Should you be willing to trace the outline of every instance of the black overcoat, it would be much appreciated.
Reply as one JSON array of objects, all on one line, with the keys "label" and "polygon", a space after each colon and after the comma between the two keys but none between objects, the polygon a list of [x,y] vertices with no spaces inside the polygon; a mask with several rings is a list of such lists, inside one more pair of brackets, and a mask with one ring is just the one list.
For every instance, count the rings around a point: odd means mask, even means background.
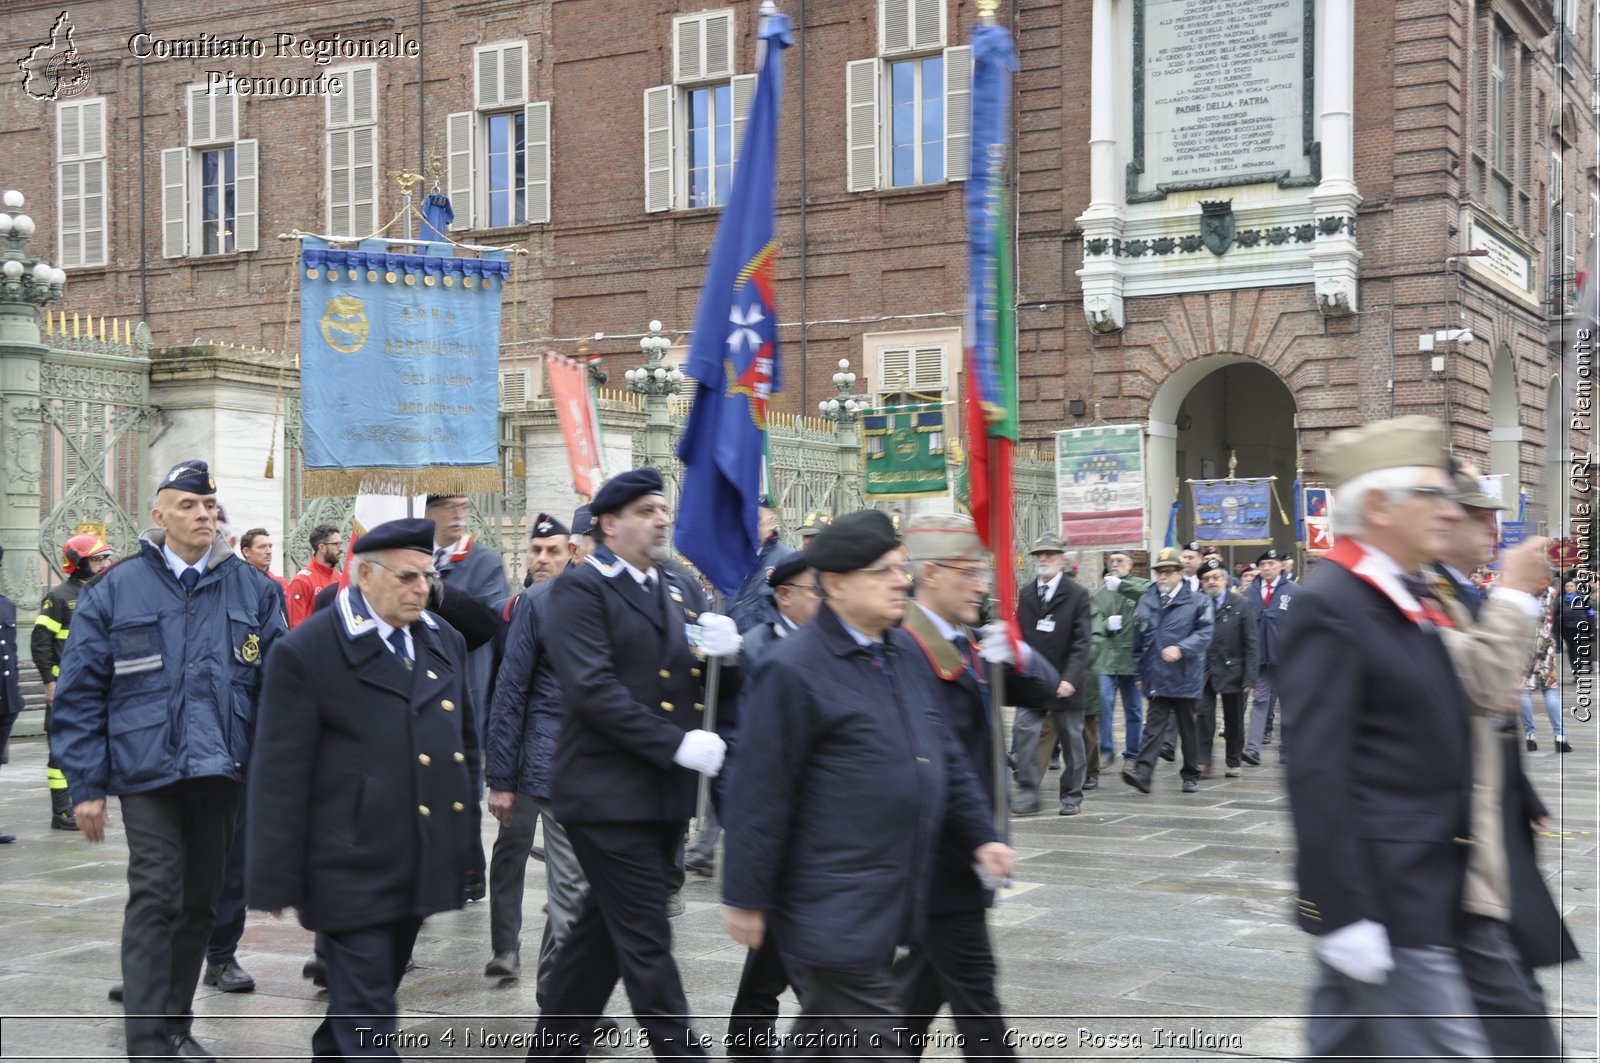
[{"label": "black overcoat", "polygon": [[1257,683],[1259,660],[1259,623],[1245,596],[1249,591],[1243,593],[1227,590],[1220,599],[1214,599],[1212,639],[1206,651],[1208,685],[1216,693],[1238,693],[1245,687],[1254,687]]},{"label": "black overcoat", "polygon": [[428,612],[411,625],[415,660],[409,671],[383,642],[357,587],[341,590],[332,607],[315,612],[272,650],[267,661],[253,759],[248,770],[247,893],[250,907],[261,910],[296,908],[301,924],[316,931],[348,931],[463,907],[475,819],[468,812],[478,798],[468,768],[479,755],[472,719],[465,645],[460,635]]},{"label": "black overcoat", "polygon": [[1017,618],[1024,640],[1045,658],[1061,678],[1074,686],[1075,692],[1070,698],[1056,699],[1036,707],[1054,710],[1083,708],[1092,645],[1093,611],[1089,592],[1064,572],[1049,603],[1041,603],[1037,580],[1020,590],[1018,596]]}]

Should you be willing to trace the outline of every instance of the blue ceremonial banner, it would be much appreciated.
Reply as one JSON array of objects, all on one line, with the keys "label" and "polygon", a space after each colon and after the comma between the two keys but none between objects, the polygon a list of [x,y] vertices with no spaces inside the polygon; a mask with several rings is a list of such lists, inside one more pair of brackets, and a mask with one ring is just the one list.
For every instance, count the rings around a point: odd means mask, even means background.
[{"label": "blue ceremonial banner", "polygon": [[763,19],[759,35],[766,47],[732,185],[711,252],[685,370],[699,385],[678,452],[684,466],[675,539],[678,550],[723,593],[732,596],[755,566],[768,403],[779,387],[777,326],[773,285],[776,254],[774,208],[782,51],[791,44],[789,18],[776,13]]},{"label": "blue ceremonial banner", "polygon": [[510,264],[501,257],[465,257],[390,253],[386,239],[364,240],[355,250],[335,249],[317,238],[301,237],[301,381],[306,495],[465,493],[499,490],[498,445],[498,377],[501,292]]},{"label": "blue ceremonial banner", "polygon": [[1501,550],[1509,549],[1534,536],[1537,532],[1536,522],[1520,521],[1502,521],[1500,545]]},{"label": "blue ceremonial banner", "polygon": [[1195,539],[1203,543],[1219,545],[1250,545],[1270,543],[1272,477],[1255,479],[1190,480],[1195,507]]}]

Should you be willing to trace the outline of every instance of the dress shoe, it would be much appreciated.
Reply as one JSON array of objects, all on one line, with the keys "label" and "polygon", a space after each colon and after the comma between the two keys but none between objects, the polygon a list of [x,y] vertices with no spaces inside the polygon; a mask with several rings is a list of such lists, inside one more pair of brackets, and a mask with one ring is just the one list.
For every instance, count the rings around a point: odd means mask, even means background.
[{"label": "dress shoe", "polygon": [[1198,792],[1199,788],[1197,779],[1185,779],[1182,784],[1182,793],[1193,793]]},{"label": "dress shoe", "polygon": [[483,873],[475,871],[469,873],[466,882],[466,900],[470,902],[482,901],[485,897],[487,892],[486,882]]},{"label": "dress shoe", "polygon": [[1558,737],[1556,741],[1556,747],[1558,752],[1563,754],[1572,752],[1572,746],[1563,738]]},{"label": "dress shoe", "polygon": [[1010,812],[1013,816],[1024,817],[1038,814],[1041,806],[1038,798],[1034,797],[1030,799],[1026,798],[1015,801],[1011,806]]},{"label": "dress shoe", "polygon": [[518,952],[506,952],[494,956],[485,968],[484,973],[486,977],[511,978],[520,977],[520,960]]},{"label": "dress shoe", "polygon": [[302,977],[312,982],[315,986],[325,988],[327,985],[325,964],[322,958],[315,955],[302,966]]},{"label": "dress shoe", "polygon": [[532,846],[530,849],[529,858],[541,862],[545,862],[546,858],[545,849],[538,846]]},{"label": "dress shoe", "polygon": [[1531,752],[1536,751],[1538,747],[1535,739],[1530,736],[1525,741],[1527,751]]},{"label": "dress shoe", "polygon": [[123,987],[123,983],[119,981],[115,983],[109,988],[107,996],[110,1001],[122,1004],[124,995]]},{"label": "dress shoe", "polygon": [[16,840],[16,836],[9,834],[0,834],[0,845],[14,843]]},{"label": "dress shoe", "polygon": [[715,867],[714,862],[691,861],[685,864],[686,870],[700,877],[711,878],[715,876]]},{"label": "dress shoe", "polygon": [[1171,746],[1163,746],[1159,754],[1161,759],[1168,762],[1173,762],[1175,759],[1175,749]]},{"label": "dress shoe", "polygon": [[680,916],[686,912],[686,902],[682,897],[680,892],[675,892],[669,896],[666,906],[666,913],[669,918]]},{"label": "dress shoe", "polygon": [[221,964],[207,963],[203,978],[204,985],[215,987],[224,993],[251,992],[256,988],[255,980],[233,959]]},{"label": "dress shoe", "polygon": [[1261,762],[1258,752],[1247,750],[1241,754],[1241,759],[1245,765],[1258,766]]},{"label": "dress shoe", "polygon": [[590,1038],[591,1046],[597,1046],[602,1047],[611,1042],[609,1037],[621,1028],[615,1018],[608,1016],[602,1016],[597,1021]]},{"label": "dress shoe", "polygon": [[1242,768],[1235,766],[1226,768],[1224,774],[1226,777],[1233,778],[1242,777]]},{"label": "dress shoe", "polygon": [[1149,781],[1145,780],[1134,771],[1130,769],[1125,768],[1121,774],[1123,781],[1141,792],[1146,794],[1150,793],[1151,787]]},{"label": "dress shoe", "polygon": [[1094,790],[1098,789],[1098,779],[1094,777],[1086,777],[1081,788],[1086,791]]},{"label": "dress shoe", "polygon": [[172,1050],[172,1059],[200,1061],[200,1063],[215,1063],[214,1057],[208,1052],[188,1033],[168,1035]]},{"label": "dress shoe", "polygon": [[1058,813],[1061,816],[1072,816],[1080,814],[1081,810],[1081,804],[1062,804]]}]

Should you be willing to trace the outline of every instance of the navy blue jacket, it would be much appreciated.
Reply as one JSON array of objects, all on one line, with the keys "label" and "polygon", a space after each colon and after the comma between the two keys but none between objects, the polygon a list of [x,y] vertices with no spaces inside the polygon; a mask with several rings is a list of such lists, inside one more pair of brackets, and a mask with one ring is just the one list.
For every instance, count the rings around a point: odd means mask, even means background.
[{"label": "navy blue jacket", "polygon": [[1282,652],[1280,626],[1288,614],[1293,598],[1303,590],[1302,584],[1280,578],[1274,586],[1272,599],[1269,605],[1262,606],[1262,585],[1260,581],[1241,591],[1258,623],[1258,648],[1259,666],[1264,668],[1278,664]]},{"label": "navy blue jacket", "polygon": [[488,724],[486,777],[490,788],[550,799],[555,750],[561,727],[562,692],[549,651],[549,634],[544,628],[550,590],[565,574],[531,586],[522,593],[514,609],[504,657],[496,679]]},{"label": "navy blue jacket", "polygon": [[738,764],[730,779],[723,900],[728,906],[764,911],[786,962],[846,970],[870,970],[887,966],[897,945],[913,943],[922,931],[939,839],[946,832],[969,853],[995,837],[988,813],[989,801],[941,717],[942,685],[910,635],[896,628],[885,632],[885,649],[899,696],[892,696],[883,675],[825,603],[813,622],[777,644],[759,670],[744,706]]},{"label": "navy blue jacket", "polygon": [[778,619],[779,614],[776,603],[775,592],[766,582],[774,567],[798,552],[773,535],[762,546],[755,565],[737,592],[728,613],[742,633],[758,625],[770,623]]},{"label": "navy blue jacket", "polygon": [[163,533],[151,531],[142,536],[140,553],[117,563],[87,584],[79,598],[52,709],[51,748],[79,801],[150,791],[184,779],[212,777],[242,780],[249,757],[264,659],[287,629],[281,592],[268,576],[231,553],[225,541],[214,544],[193,595],[187,595],[162,554]]},{"label": "navy blue jacket", "polygon": [[478,799],[468,767],[477,759],[463,638],[429,612],[410,625],[415,659],[410,670],[385,646],[357,587],[343,589],[332,607],[315,612],[278,645],[268,661],[260,712],[259,736],[247,799],[247,896],[251,907],[262,910],[296,909],[301,925],[317,931],[344,931],[415,918],[464,906],[469,852],[477,847],[475,819],[468,814]]},{"label": "navy blue jacket", "polygon": [[[1206,655],[1212,637],[1213,625],[1210,600],[1181,582],[1165,609],[1161,606],[1159,585],[1152,583],[1140,598],[1135,615],[1134,658],[1145,697],[1197,699],[1203,696],[1207,674]],[[1176,645],[1183,653],[1178,661],[1168,662],[1161,658],[1161,650]]]},{"label": "navy blue jacket", "polygon": [[13,602],[6,596],[0,594],[0,674],[0,711],[0,720],[15,715],[23,710],[24,704],[20,689],[20,663],[16,627],[16,610]]},{"label": "navy blue jacket", "polygon": [[[509,586],[501,556],[490,548],[470,539],[466,550],[448,557],[437,567],[443,582],[455,589],[465,592],[493,610],[505,602],[509,593]],[[468,673],[478,717],[476,721],[479,735],[485,732],[490,701],[490,687],[494,676],[495,652],[493,645],[482,645],[468,653]]]}]

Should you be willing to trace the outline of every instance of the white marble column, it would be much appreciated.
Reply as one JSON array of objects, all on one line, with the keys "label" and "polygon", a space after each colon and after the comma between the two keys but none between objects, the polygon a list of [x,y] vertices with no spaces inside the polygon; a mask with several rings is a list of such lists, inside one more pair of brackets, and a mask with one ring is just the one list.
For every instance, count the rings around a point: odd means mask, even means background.
[{"label": "white marble column", "polygon": [[1348,314],[1358,310],[1357,270],[1360,257],[1354,228],[1361,197],[1356,187],[1353,168],[1354,0],[1324,0],[1323,17],[1316,36],[1320,53],[1320,114],[1321,182],[1309,198],[1318,223],[1316,242],[1311,252],[1318,303],[1324,315]]},{"label": "white marble column", "polygon": [[1117,160],[1117,103],[1120,80],[1120,46],[1116,24],[1118,0],[1093,0],[1090,159],[1090,205],[1078,219],[1084,238],[1084,266],[1078,272],[1084,296],[1084,309],[1090,327],[1097,332],[1117,331],[1123,326],[1123,275],[1113,252],[1113,242],[1121,239],[1124,218]]}]

